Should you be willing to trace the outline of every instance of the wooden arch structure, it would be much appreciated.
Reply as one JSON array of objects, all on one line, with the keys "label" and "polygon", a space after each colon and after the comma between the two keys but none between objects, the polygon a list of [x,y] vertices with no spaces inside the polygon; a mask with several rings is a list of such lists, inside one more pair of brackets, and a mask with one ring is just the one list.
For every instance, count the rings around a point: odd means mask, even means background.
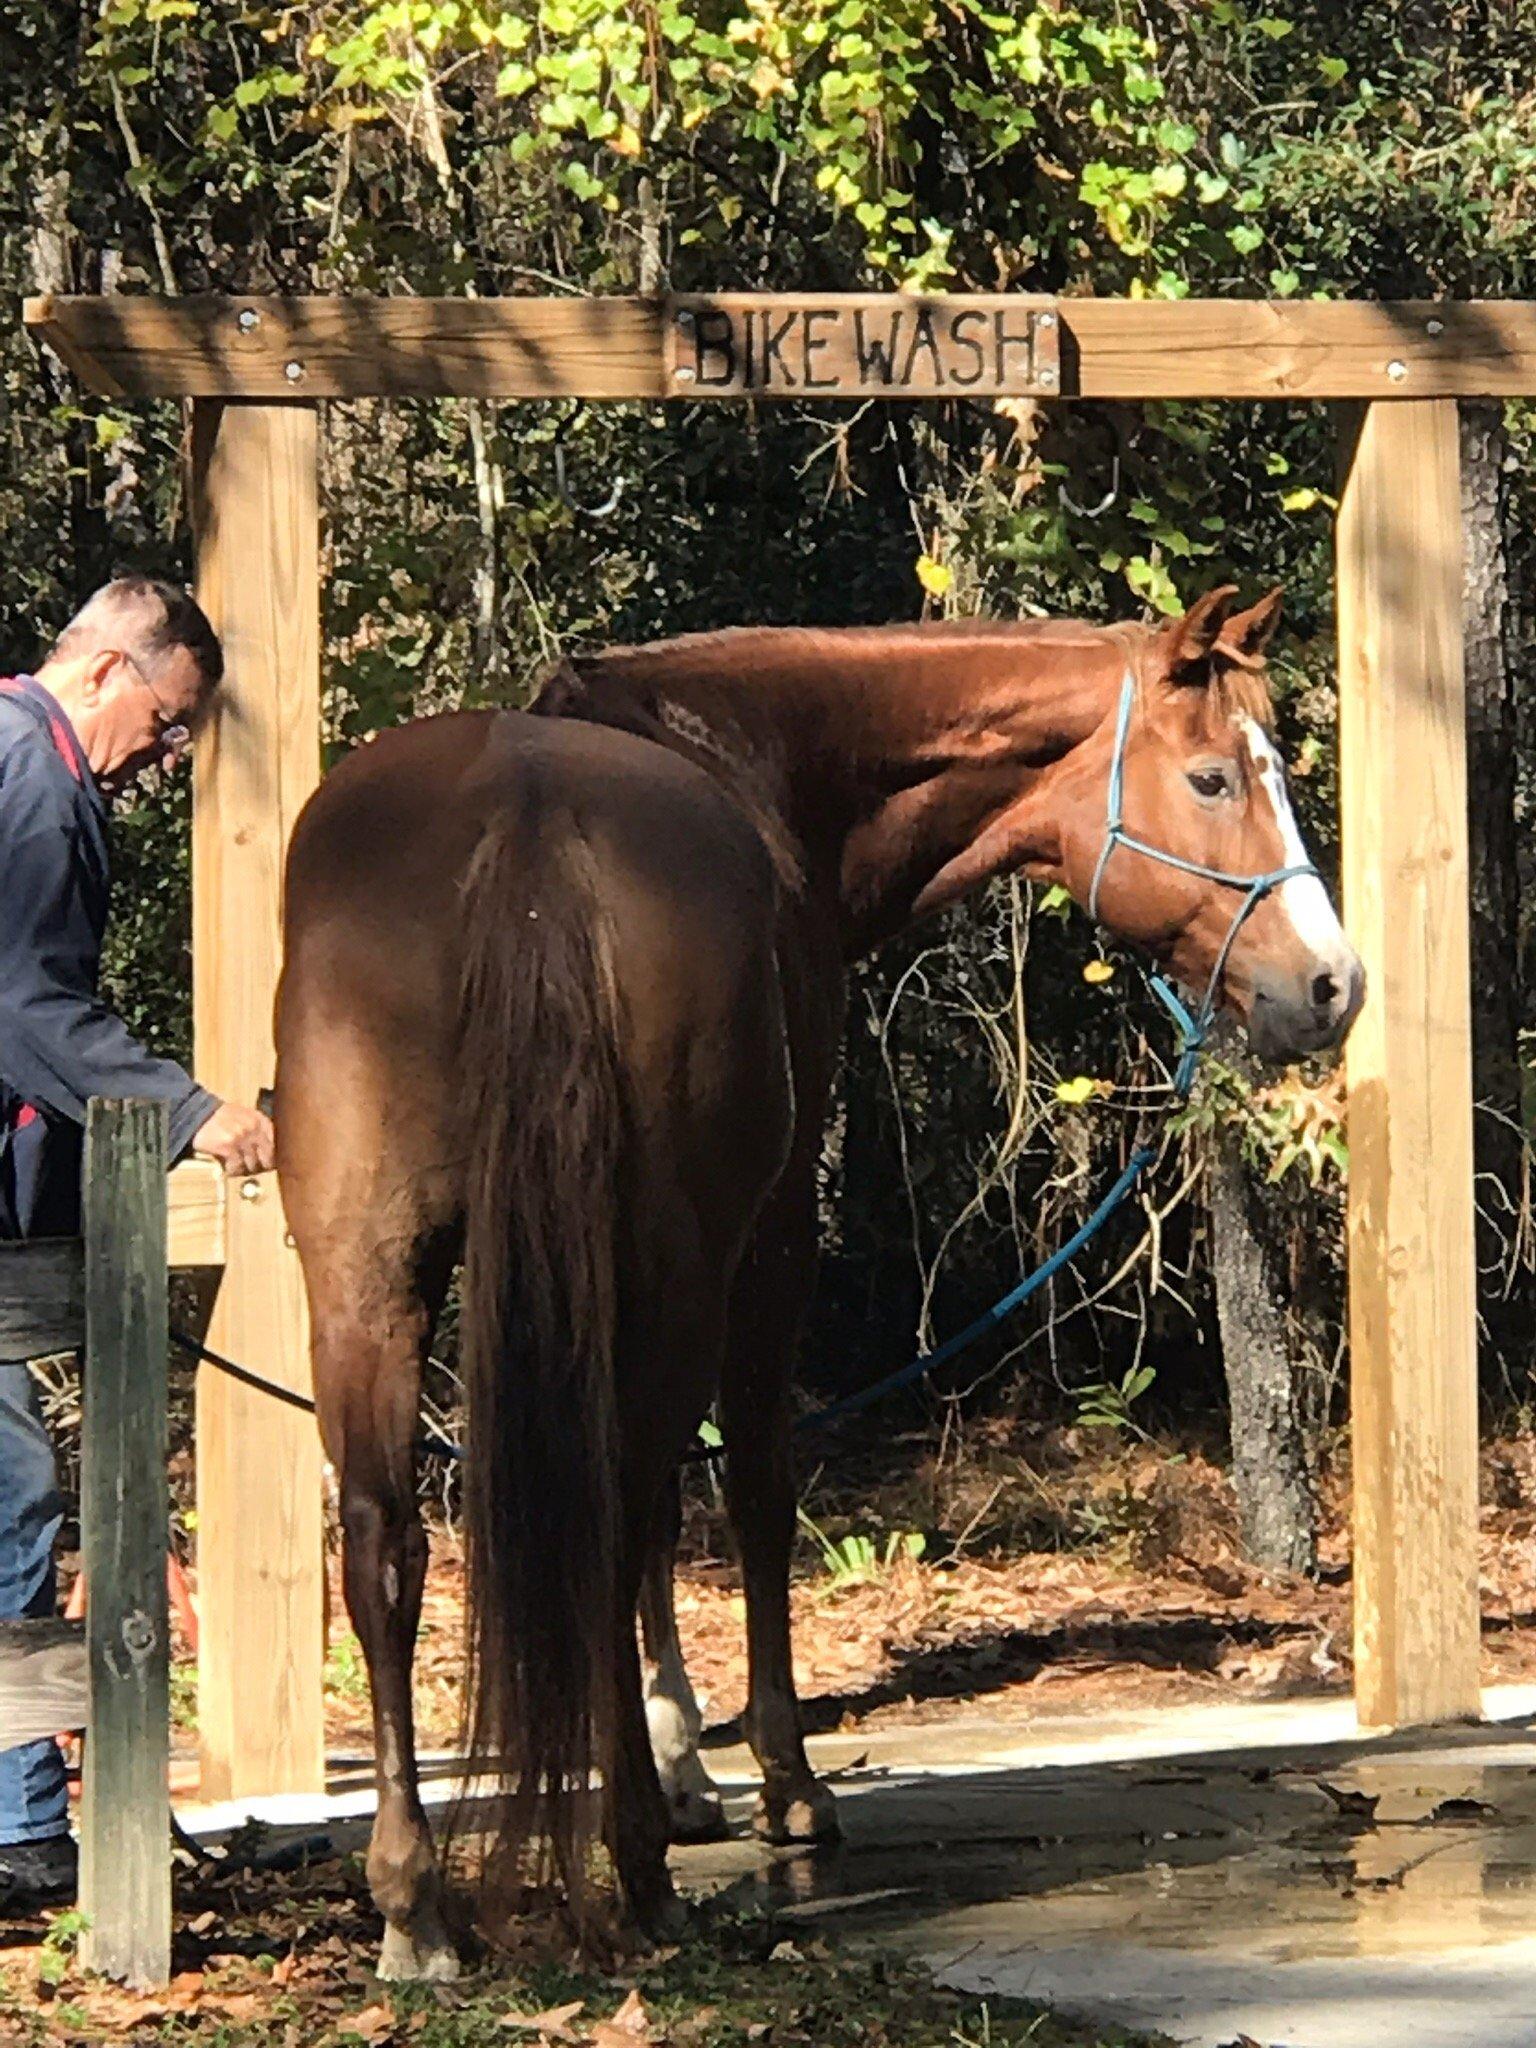
[{"label": "wooden arch structure", "polygon": [[[1366,963],[1371,995],[1348,1048],[1357,1702],[1365,1724],[1425,1723],[1477,1715],[1479,1644],[1471,1050],[1457,397],[1536,395],[1536,304],[1071,300],[723,295],[665,298],[459,300],[46,298],[28,302],[26,322],[94,393],[192,399],[199,595],[226,642],[229,678],[215,728],[196,754],[194,873],[196,1067],[209,1086],[249,1101],[270,1078],[283,848],[319,773],[320,615],[317,460],[320,401],[369,395],[648,399],[1055,397],[1343,400],[1337,560],[1345,920]],[[204,1791],[211,1797],[319,1788],[324,1766],[321,1697],[324,1621],[320,1449],[310,1422],[242,1386],[205,1373],[197,1403]],[[221,1269],[210,1342],[293,1387],[308,1384],[307,1334],[300,1276],[272,1187],[249,1181],[226,1206],[218,1179],[198,1166],[172,1175],[171,1261]]]}]

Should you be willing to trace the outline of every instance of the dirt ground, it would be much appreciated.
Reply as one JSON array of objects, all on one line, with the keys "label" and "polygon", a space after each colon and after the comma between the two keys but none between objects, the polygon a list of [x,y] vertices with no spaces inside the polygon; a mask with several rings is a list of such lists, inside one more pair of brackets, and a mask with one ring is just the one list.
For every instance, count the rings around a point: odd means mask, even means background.
[{"label": "dirt ground", "polygon": [[[972,1441],[946,1461],[915,1451],[910,1477],[883,1485],[849,1466],[813,1476],[797,1555],[793,1607],[797,1680],[811,1730],[939,1720],[985,1701],[989,1716],[1107,1712],[1233,1696],[1258,1699],[1347,1691],[1352,1683],[1347,1470],[1338,1457],[1323,1481],[1322,1569],[1317,1582],[1258,1571],[1241,1560],[1231,1487],[1211,1460],[1078,1429],[1033,1442],[1027,1459],[1004,1441]],[[1536,1678],[1536,1436],[1499,1436],[1484,1445],[1481,1544],[1485,1683]],[[730,1724],[744,1705],[743,1605],[723,1515],[704,1497],[691,1501],[678,1584],[679,1629],[708,1726]],[[463,1563],[451,1529],[436,1528],[416,1676],[421,1746],[446,1749],[456,1739]],[[362,1668],[337,1601],[330,1669],[330,1738],[336,1750],[366,1749],[370,1736]]]}]

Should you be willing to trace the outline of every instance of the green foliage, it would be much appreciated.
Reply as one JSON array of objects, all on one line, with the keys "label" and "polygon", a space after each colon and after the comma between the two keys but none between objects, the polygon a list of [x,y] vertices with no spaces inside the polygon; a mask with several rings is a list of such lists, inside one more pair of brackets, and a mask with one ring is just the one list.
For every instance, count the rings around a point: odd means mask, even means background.
[{"label": "green foliage", "polygon": [[926,1547],[926,1538],[919,1532],[889,1531],[882,1542],[866,1532],[852,1532],[836,1539],[827,1535],[801,1506],[796,1508],[799,1525],[819,1551],[828,1582],[824,1590],[831,1594],[886,1578],[901,1561],[921,1559]]},{"label": "green foliage", "polygon": [[350,1631],[335,1634],[328,1646],[324,1670],[324,1685],[328,1692],[345,1699],[353,1700],[366,1697],[368,1689],[367,1669],[358,1639]]},{"label": "green foliage", "polygon": [[77,1909],[70,1908],[54,1913],[51,1917],[37,1956],[37,1973],[40,1984],[54,1988],[66,1980],[72,1971],[82,1935],[91,1926],[89,1916]]},{"label": "green foliage", "polygon": [[1197,1094],[1184,1120],[1187,1129],[1210,1131],[1219,1125],[1239,1129],[1247,1162],[1271,1185],[1292,1181],[1337,1197],[1348,1171],[1348,1152],[1342,1091],[1336,1074],[1315,1078],[1298,1069],[1258,1086],[1244,1073],[1207,1056]]},{"label": "green foliage", "polygon": [[1135,1365],[1118,1381],[1097,1381],[1083,1388],[1078,1397],[1077,1421],[1084,1426],[1134,1434],[1145,1439],[1145,1434],[1133,1414],[1134,1404],[1150,1389],[1156,1378],[1155,1368],[1145,1365]]},{"label": "green foliage", "polygon": [[198,1725],[199,1697],[198,1667],[195,1661],[176,1661],[171,1664],[169,1674],[170,1715],[172,1726],[184,1733],[196,1732]]}]

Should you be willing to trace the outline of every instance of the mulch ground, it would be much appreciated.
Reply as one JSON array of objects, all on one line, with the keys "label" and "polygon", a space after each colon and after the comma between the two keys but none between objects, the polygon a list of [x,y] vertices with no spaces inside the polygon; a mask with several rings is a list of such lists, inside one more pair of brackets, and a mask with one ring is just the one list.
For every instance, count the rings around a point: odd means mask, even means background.
[{"label": "mulch ground", "polygon": [[[1009,1454],[977,1448],[949,1474],[923,1470],[885,1490],[851,1475],[812,1484],[809,1511],[827,1545],[846,1556],[849,1536],[867,1535],[876,1559],[867,1577],[833,1571],[814,1537],[801,1537],[792,1601],[797,1682],[812,1731],[940,1720],[949,1715],[1084,1717],[1214,1699],[1268,1699],[1349,1691],[1352,1681],[1347,1472],[1337,1468],[1325,1479],[1319,1578],[1262,1572],[1242,1560],[1230,1487],[1221,1468],[1200,1455],[1175,1456],[1154,1444],[1105,1443],[1091,1431],[1063,1431],[1021,1471]],[[1499,1437],[1485,1444],[1480,1548],[1485,1683],[1536,1681],[1536,1437]],[[731,1724],[745,1703],[744,1606],[722,1519],[706,1502],[692,1504],[677,1590],[679,1629],[708,1725]],[[456,1737],[463,1583],[460,1550],[450,1531],[436,1530],[416,1678],[422,1745],[448,1747]],[[368,1746],[367,1694],[347,1657],[329,1706],[337,1748]],[[923,1535],[923,1555],[907,1556],[903,1538]],[[1051,1547],[1029,1547],[1044,1529]]]},{"label": "mulch ground", "polygon": [[683,1944],[632,1956],[573,1962],[568,1932],[552,1914],[525,1915],[510,1942],[470,1949],[469,1971],[454,1985],[381,1986],[370,1972],[380,1932],[358,1859],[330,1860],[283,1873],[240,1866],[185,1876],[178,1882],[174,1977],[164,1989],[140,1995],[85,1976],[75,1966],[72,1917],[59,1915],[50,1928],[0,1923],[0,2039],[10,2048],[95,2048],[104,2042],[158,2048],[358,2048],[551,2048],[941,2048],[1131,2048],[1131,2037],[1049,2016],[1015,2001],[967,1998],[938,1989],[920,1969],[893,1958],[844,1946],[797,1922],[743,1909],[728,1897],[697,1910]]}]

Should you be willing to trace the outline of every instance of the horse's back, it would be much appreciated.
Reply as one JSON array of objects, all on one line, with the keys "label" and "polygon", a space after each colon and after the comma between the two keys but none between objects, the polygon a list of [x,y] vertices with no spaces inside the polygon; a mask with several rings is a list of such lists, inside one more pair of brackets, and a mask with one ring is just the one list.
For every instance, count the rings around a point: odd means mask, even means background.
[{"label": "horse's back", "polygon": [[293,836],[286,875],[289,928],[301,934],[341,913],[366,925],[411,917],[453,895],[485,834],[519,817],[531,825],[578,830],[632,872],[634,879],[690,893],[715,886],[758,888],[768,871],[754,826],[705,771],[662,746],[614,728],[507,712],[465,712],[430,718],[383,733],[339,763],[306,805]]}]

